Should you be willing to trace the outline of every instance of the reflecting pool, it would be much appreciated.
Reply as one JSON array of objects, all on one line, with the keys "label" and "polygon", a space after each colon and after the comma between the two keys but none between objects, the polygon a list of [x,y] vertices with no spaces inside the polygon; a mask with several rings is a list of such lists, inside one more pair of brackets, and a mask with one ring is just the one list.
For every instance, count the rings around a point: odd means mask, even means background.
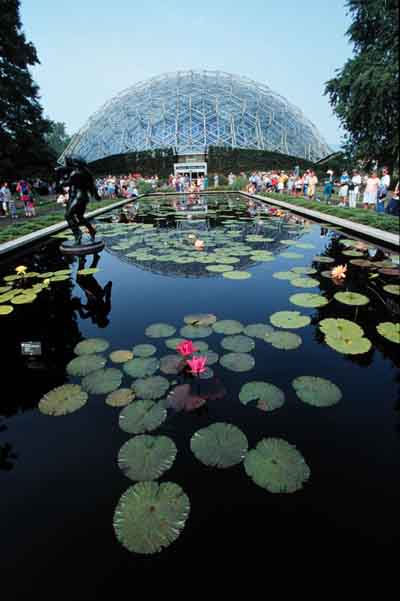
[{"label": "reflecting pool", "polygon": [[[2,583],[7,599],[62,589],[70,599],[96,599],[108,590],[125,590],[139,579],[175,574],[182,569],[230,567],[251,578],[265,570],[276,575],[313,567],[323,571],[340,561],[388,559],[398,535],[400,431],[399,416],[399,254],[325,225],[227,194],[196,197],[155,196],[97,220],[97,228],[107,244],[101,255],[77,259],[60,255],[61,234],[2,262],[0,289],[3,390],[0,413],[0,463],[2,534],[2,564],[11,577]],[[190,340],[198,350],[185,359],[207,358],[202,374],[194,377],[176,346]],[[73,384],[64,397],[49,391]]]}]

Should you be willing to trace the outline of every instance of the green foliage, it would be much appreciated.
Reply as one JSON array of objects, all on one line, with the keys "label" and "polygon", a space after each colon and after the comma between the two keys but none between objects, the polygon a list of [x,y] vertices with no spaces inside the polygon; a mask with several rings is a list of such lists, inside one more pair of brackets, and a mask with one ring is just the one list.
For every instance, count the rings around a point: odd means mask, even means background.
[{"label": "green foliage", "polygon": [[50,148],[54,153],[58,157],[59,157],[71,141],[71,136],[67,135],[65,123],[61,122],[49,121],[49,131],[46,135],[46,140]]},{"label": "green foliage", "polygon": [[347,0],[347,6],[353,21],[347,32],[348,37],[354,45],[354,57],[349,59],[335,77],[327,82],[325,91],[336,114],[347,132],[346,150],[351,157],[364,160],[368,164],[375,160],[393,167],[399,156],[399,142],[397,128],[397,121],[399,109],[398,89],[399,85],[399,68],[398,27],[399,15],[398,0]]},{"label": "green foliage", "polygon": [[168,178],[174,169],[174,163],[178,161],[171,147],[166,149],[157,149],[149,151],[131,152],[124,154],[114,155],[95,161],[90,164],[91,171],[97,175],[119,174],[132,173],[139,173],[144,176],[148,176],[156,174],[161,178]]},{"label": "green foliage", "polygon": [[1,0],[2,23],[0,31],[0,83],[1,87],[0,102],[0,176],[12,179],[22,176],[28,177],[32,175],[38,176],[48,171],[54,157],[48,147],[45,137],[49,130],[49,122],[43,118],[42,111],[39,101],[39,88],[33,81],[29,68],[40,63],[34,45],[27,41],[21,27],[19,0]]},{"label": "green foliage", "polygon": [[[210,174],[217,173],[221,175],[228,175],[231,171],[235,174],[244,172],[249,173],[256,170],[268,171],[274,169],[292,171],[294,166],[299,165],[301,170],[314,168],[314,164],[304,159],[275,152],[265,150],[243,149],[236,149],[214,146],[210,146],[208,154],[208,169]],[[220,186],[224,183],[220,178]],[[211,178],[210,184],[213,183]],[[241,188],[233,188],[237,190]]]}]

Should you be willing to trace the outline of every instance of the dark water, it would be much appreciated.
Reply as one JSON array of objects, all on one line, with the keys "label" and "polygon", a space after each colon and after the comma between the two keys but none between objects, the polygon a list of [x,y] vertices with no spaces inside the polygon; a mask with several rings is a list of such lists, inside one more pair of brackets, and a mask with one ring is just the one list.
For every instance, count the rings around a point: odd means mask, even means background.
[{"label": "dark water", "polygon": [[[2,591],[5,600],[25,598],[29,594],[82,600],[102,598],[124,590],[138,595],[137,585],[144,580],[153,588],[159,578],[168,578],[170,588],[181,573],[194,574],[200,585],[215,572],[223,579],[251,578],[260,585],[264,578],[310,578],[310,571],[326,574],[360,564],[388,565],[399,542],[400,475],[399,366],[398,346],[376,334],[377,323],[399,320],[398,297],[383,291],[383,285],[399,283],[395,274],[368,278],[370,271],[350,264],[345,285],[341,287],[368,295],[370,303],[357,309],[334,301],[321,309],[297,308],[287,300],[292,293],[321,292],[330,298],[339,289],[327,278],[316,274],[320,289],[296,289],[287,281],[274,279],[271,274],[298,266],[315,266],[320,272],[354,258],[342,255],[344,233],[321,230],[320,225],[297,223],[275,217],[261,225],[247,219],[237,224],[243,235],[257,233],[276,241],[255,243],[252,247],[273,250],[275,261],[255,262],[244,256],[234,268],[250,271],[252,278],[238,282],[206,271],[205,264],[183,264],[125,257],[131,249],[103,251],[90,286],[112,284],[111,303],[83,308],[87,300],[82,279],[76,277],[78,262],[58,254],[59,240],[52,240],[4,263],[2,275],[13,273],[18,264],[43,273],[72,266],[72,278],[54,283],[31,304],[17,305],[11,315],[1,316],[2,364],[2,390],[0,412],[0,490]],[[299,350],[281,351],[256,338],[255,369],[244,373],[229,372],[218,364],[212,367],[227,393],[194,412],[171,413],[156,433],[172,437],[178,448],[177,460],[160,480],[179,483],[191,500],[191,513],[179,539],[161,553],[147,557],[128,553],[116,539],[113,528],[113,513],[121,494],[132,484],[115,464],[119,449],[129,436],[118,428],[119,410],[105,405],[103,395],[91,395],[85,408],[65,417],[46,417],[36,408],[41,397],[52,388],[74,380],[64,370],[78,341],[88,337],[106,337],[112,344],[106,353],[145,342],[157,345],[157,357],[170,353],[162,340],[145,338],[144,329],[154,322],[165,322],[181,328],[185,314],[212,312],[220,319],[234,319],[246,324],[269,321],[272,312],[292,309],[313,317],[311,325],[296,331],[304,340]],[[241,465],[225,470],[206,468],[190,452],[190,437],[199,429],[219,420],[236,424],[248,437],[250,449],[263,437],[282,437],[298,448],[311,468],[311,479],[295,494],[271,494],[253,484]],[[175,222],[173,204],[144,208],[137,221],[160,224],[156,232],[171,232],[172,241],[194,230],[205,235],[227,217],[249,217],[248,212],[227,206],[227,197],[209,198],[209,210],[217,211],[196,224],[185,217]],[[327,316],[356,320],[373,344],[367,354],[346,356],[325,345],[316,324]],[[322,409],[301,403],[291,385],[293,378],[310,374],[331,380],[342,389],[343,398],[336,406]],[[268,414],[238,402],[240,386],[251,379],[271,382],[285,391],[286,401],[282,408]],[[289,248],[303,255],[299,260],[279,256],[290,246],[278,242],[287,239],[289,228],[295,241],[314,244],[312,249]],[[42,341],[43,357],[34,361],[20,355],[21,341]],[[373,261],[387,260],[392,253],[370,247],[361,253]],[[211,349],[222,354],[220,334],[205,338]],[[108,247],[120,244],[126,233],[105,237]],[[313,256],[324,254],[335,259],[333,264],[314,263]],[[171,250],[155,249],[159,256]],[[123,386],[132,383],[125,375]]]}]

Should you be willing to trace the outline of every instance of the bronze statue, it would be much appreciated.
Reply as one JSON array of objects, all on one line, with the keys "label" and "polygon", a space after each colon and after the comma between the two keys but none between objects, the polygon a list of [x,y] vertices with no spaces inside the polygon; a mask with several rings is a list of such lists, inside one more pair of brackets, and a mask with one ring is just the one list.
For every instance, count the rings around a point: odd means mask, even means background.
[{"label": "bronze statue", "polygon": [[65,157],[65,164],[55,169],[59,183],[63,187],[68,187],[68,194],[69,196],[65,216],[66,220],[74,235],[76,246],[80,245],[82,241],[82,233],[79,226],[82,225],[88,229],[92,242],[95,242],[96,231],[88,219],[84,216],[87,205],[89,201],[89,194],[97,200],[101,200],[96,188],[94,180],[84,160],[76,157]]}]

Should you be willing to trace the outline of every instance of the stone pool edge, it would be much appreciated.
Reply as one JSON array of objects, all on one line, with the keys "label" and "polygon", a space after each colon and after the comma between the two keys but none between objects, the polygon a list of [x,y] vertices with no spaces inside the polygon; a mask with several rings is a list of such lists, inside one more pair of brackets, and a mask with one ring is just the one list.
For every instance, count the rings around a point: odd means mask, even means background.
[{"label": "stone pool edge", "polygon": [[266,196],[252,195],[242,192],[238,192],[242,195],[248,198],[255,199],[264,203],[276,205],[291,211],[308,217],[312,219],[339,226],[352,231],[388,244],[394,246],[398,249],[400,245],[400,236],[383,230],[338,217],[332,216],[328,214],[295,205]]}]

